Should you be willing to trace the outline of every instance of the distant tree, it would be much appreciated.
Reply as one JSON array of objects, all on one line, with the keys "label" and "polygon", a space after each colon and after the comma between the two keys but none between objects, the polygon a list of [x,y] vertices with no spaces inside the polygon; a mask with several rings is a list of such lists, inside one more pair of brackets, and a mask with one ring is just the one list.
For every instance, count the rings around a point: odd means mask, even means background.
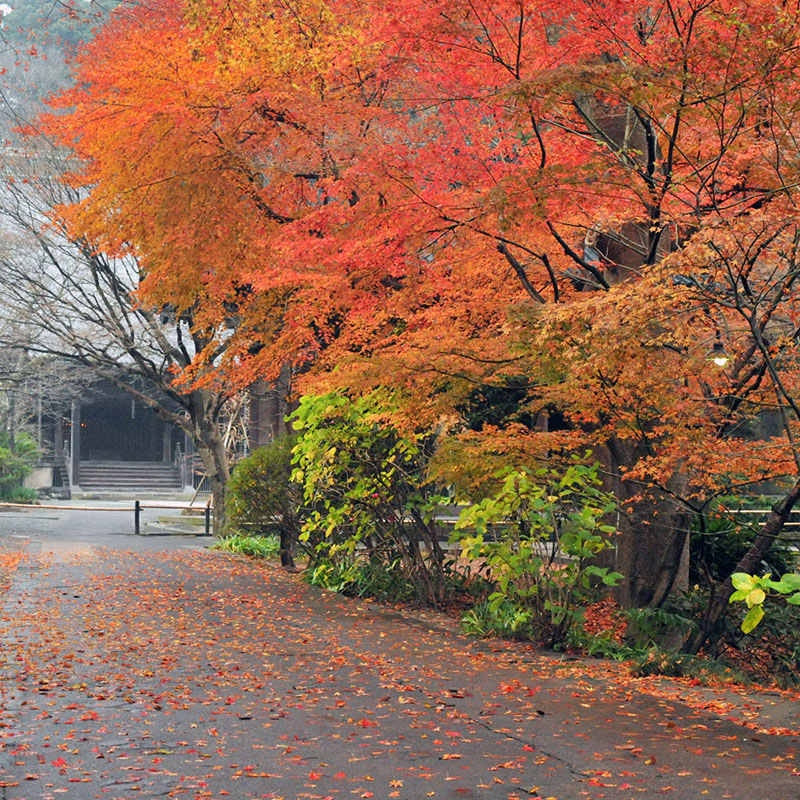
[{"label": "distant tree", "polygon": [[56,46],[66,52],[73,51],[80,44],[90,40],[116,7],[120,4],[120,0],[94,0],[88,3],[75,0],[10,0],[6,4],[11,10],[4,13],[2,21],[2,38],[8,46],[20,52],[35,55],[43,48]]},{"label": "distant tree", "polygon": [[157,307],[138,300],[137,293],[141,279],[141,266],[133,256],[111,259],[96,251],[87,240],[73,240],[50,219],[57,204],[78,198],[76,194],[54,177],[59,157],[55,150],[41,145],[34,151],[16,151],[3,165],[4,184],[0,206],[0,234],[5,242],[0,257],[0,344],[6,348],[62,359],[82,365],[97,376],[108,380],[190,436],[203,463],[214,498],[214,529],[221,533],[225,519],[225,490],[230,470],[221,420],[229,394],[217,380],[209,380],[204,386],[181,384],[180,374],[194,364],[199,353],[209,356],[209,340],[216,337],[222,353],[225,340],[215,331],[196,327],[190,308],[177,315],[171,307]]}]

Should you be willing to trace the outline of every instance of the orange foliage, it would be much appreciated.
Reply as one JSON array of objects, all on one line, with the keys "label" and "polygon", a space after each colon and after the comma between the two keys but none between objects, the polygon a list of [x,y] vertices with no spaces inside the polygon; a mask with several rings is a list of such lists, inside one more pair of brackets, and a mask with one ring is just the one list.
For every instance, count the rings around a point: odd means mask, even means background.
[{"label": "orange foliage", "polygon": [[[125,9],[76,62],[76,86],[59,98],[44,128],[75,152],[74,181],[86,189],[84,202],[61,210],[65,226],[109,252],[135,251],[145,269],[141,295],[147,302],[193,308],[199,321],[229,343],[222,361],[199,360],[184,377],[222,376],[234,384],[272,376],[287,359],[304,366],[306,390],[344,386],[356,392],[387,383],[404,393],[406,420],[458,429],[460,408],[480,386],[527,386],[513,428],[479,428],[466,436],[465,447],[487,461],[513,450],[525,458],[617,439],[638,449],[623,477],[656,487],[686,473],[693,494],[797,472],[786,426],[752,444],[761,411],[784,407],[797,387],[796,215],[797,159],[789,157],[799,128],[792,83],[800,70],[797,13],[765,2],[714,0],[704,4],[566,0],[554,12],[551,0],[493,0],[391,3],[353,0],[239,0],[205,3],[162,0],[156,6]],[[531,432],[532,422],[552,408],[563,414],[562,430]],[[711,366],[707,358],[718,343],[732,358],[725,368]]]}]

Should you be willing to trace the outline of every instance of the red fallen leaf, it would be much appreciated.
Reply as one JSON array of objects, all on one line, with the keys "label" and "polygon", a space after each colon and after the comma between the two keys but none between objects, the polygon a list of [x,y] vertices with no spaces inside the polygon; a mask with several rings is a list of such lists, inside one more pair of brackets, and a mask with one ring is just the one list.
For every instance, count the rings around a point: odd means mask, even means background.
[{"label": "red fallen leaf", "polygon": [[378,724],[370,720],[365,719],[361,719],[354,724],[364,728],[374,727],[377,728]]},{"label": "red fallen leaf", "polygon": [[341,771],[336,773],[333,776],[334,779],[340,780],[345,778],[346,777],[346,773]]},{"label": "red fallen leaf", "polygon": [[311,781],[316,781],[322,778],[324,773],[314,772],[313,771],[309,773],[308,778]]},{"label": "red fallen leaf", "polygon": [[[37,774],[30,773],[25,775],[24,780],[36,780],[41,778],[41,775]],[[16,784],[10,784],[2,783],[4,784],[0,784],[1,786],[18,785]]]},{"label": "red fallen leaf", "polygon": [[68,766],[66,761],[62,756],[51,762],[52,765],[60,768]]}]

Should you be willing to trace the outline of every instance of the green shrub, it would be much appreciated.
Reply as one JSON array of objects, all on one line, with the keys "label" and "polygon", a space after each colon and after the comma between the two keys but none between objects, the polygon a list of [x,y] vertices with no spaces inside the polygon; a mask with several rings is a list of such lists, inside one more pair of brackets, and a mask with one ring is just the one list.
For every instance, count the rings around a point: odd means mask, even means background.
[{"label": "green shrub", "polygon": [[674,598],[668,598],[664,606],[656,608],[635,608],[627,609],[622,612],[628,623],[627,632],[627,643],[634,652],[646,651],[655,646],[661,646],[667,639],[673,639],[677,636],[681,637],[697,627],[693,612],[677,608]]},{"label": "green shrub", "polygon": [[282,436],[275,439],[270,445],[256,450],[237,464],[229,482],[227,505],[229,532],[261,537],[276,533],[280,540],[280,553],[282,566],[294,567],[294,550],[301,530],[303,513],[302,493],[299,486],[291,482],[291,468],[292,451],[297,438],[291,436]]},{"label": "green shrub", "polygon": [[332,583],[339,586],[339,574],[348,574],[349,569],[368,569],[403,577],[395,586],[412,587],[419,600],[436,605],[444,604],[452,588],[445,562],[445,554],[439,542],[435,513],[443,499],[426,481],[426,469],[433,441],[425,432],[400,433],[389,421],[393,403],[389,395],[379,392],[353,399],[339,393],[303,397],[292,419],[301,436],[295,449],[295,479],[303,485],[305,504],[312,509],[305,520],[302,537],[316,553],[312,571],[319,566],[324,574],[333,571]]},{"label": "green shrub", "polygon": [[216,542],[210,549],[230,552],[256,558],[271,559],[276,558],[280,553],[280,540],[277,535],[261,536],[234,533]]},{"label": "green shrub", "polygon": [[8,502],[17,502],[18,497],[20,502],[27,502],[32,496],[29,492],[33,491],[33,500],[36,495],[35,491],[23,489],[22,482],[32,471],[32,465],[38,457],[39,452],[33,439],[27,433],[21,433],[16,437],[14,453],[9,449],[7,436],[0,439],[0,500]]},{"label": "green shrub", "polygon": [[[602,521],[616,509],[613,497],[601,490],[596,466],[586,466],[576,461],[562,474],[550,469],[509,469],[501,473],[502,485],[494,494],[462,512],[452,538],[460,544],[463,557],[483,562],[486,576],[495,586],[485,609],[480,611],[483,625],[487,615],[495,617],[493,627],[500,631],[510,629],[516,635],[522,634],[555,647],[567,644],[572,632],[582,627],[582,607],[601,596],[598,587],[615,585],[623,576],[593,563],[599,553],[611,546],[608,538],[615,529]],[[478,610],[467,621],[467,625],[478,626]]]},{"label": "green shrub", "polygon": [[[690,579],[693,584],[705,584],[710,579],[716,582],[727,580],[742,557],[750,547],[759,530],[762,520],[756,515],[741,512],[756,509],[768,509],[774,504],[774,498],[751,496],[724,496],[713,502],[704,513],[696,515],[693,519],[691,527],[690,558]],[[788,544],[779,540],[774,543],[762,566],[764,572],[783,574],[792,571],[795,555]]]},{"label": "green shrub", "polygon": [[26,487],[17,487],[9,492],[7,497],[2,498],[7,502],[23,504],[37,504],[39,501],[39,493],[34,489]]},{"label": "green shrub", "polygon": [[304,573],[310,584],[352,597],[371,598],[382,601],[403,601],[415,598],[415,587],[407,579],[401,570],[397,569],[397,564],[387,564],[381,561],[371,561],[365,558],[345,559],[334,560],[324,559],[318,561],[313,568]]},{"label": "green shrub", "polygon": [[505,600],[492,605],[487,601],[478,603],[462,615],[460,621],[462,630],[469,635],[484,638],[496,636],[501,638],[520,639],[530,639],[532,633],[529,614],[509,601]]}]

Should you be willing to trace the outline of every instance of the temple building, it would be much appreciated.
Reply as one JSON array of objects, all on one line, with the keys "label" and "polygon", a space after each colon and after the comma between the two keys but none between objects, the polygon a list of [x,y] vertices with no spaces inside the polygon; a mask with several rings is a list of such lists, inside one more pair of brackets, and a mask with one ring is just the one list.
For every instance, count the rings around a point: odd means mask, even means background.
[{"label": "temple building", "polygon": [[73,493],[101,491],[132,491],[173,492],[192,487],[194,482],[191,440],[177,426],[161,420],[154,410],[108,381],[94,386],[81,397],[38,421],[38,433],[42,456],[25,485],[66,497]]},{"label": "temple building", "polygon": [[[116,492],[169,493],[207,489],[202,464],[195,455],[191,438],[177,426],[161,419],[154,409],[109,381],[101,381],[80,392],[77,398],[58,405],[51,402],[47,413],[40,412],[33,425],[42,454],[25,485],[51,495],[66,497],[81,493]],[[239,456],[267,444],[290,429],[284,418],[293,409],[286,399],[288,379],[272,383],[258,382],[249,391],[242,413],[242,435],[232,448]]]}]

